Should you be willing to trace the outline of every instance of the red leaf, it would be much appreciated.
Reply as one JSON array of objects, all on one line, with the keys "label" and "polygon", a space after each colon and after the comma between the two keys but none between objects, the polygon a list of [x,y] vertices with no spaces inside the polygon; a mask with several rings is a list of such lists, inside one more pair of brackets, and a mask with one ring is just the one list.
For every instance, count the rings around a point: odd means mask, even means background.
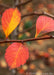
[{"label": "red leaf", "polygon": [[6,9],[2,15],[2,24],[3,30],[7,38],[19,24],[21,19],[21,14],[17,8],[8,8],[10,9]]},{"label": "red leaf", "polygon": [[38,20],[37,18],[36,27],[36,32],[35,36],[36,38],[39,34],[39,33],[43,31],[44,33],[54,31],[54,20],[52,18],[45,16],[39,16]]},{"label": "red leaf", "polygon": [[19,67],[21,65],[25,64],[27,59],[29,58],[29,55],[28,48],[23,45],[24,44],[18,43],[14,43],[10,45],[6,50],[5,56],[6,62],[7,62],[9,67],[10,67],[10,69]]}]

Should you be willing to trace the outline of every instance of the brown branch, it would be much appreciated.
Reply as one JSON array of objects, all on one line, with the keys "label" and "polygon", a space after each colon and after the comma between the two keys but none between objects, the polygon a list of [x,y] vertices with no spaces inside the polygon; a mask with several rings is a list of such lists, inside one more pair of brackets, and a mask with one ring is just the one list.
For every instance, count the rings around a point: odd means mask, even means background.
[{"label": "brown branch", "polygon": [[45,11],[39,12],[36,11],[31,13],[23,15],[22,14],[22,18],[29,16],[36,15],[40,16],[41,15],[45,15],[50,17],[54,19],[54,15],[48,14],[50,13],[44,12]]},{"label": "brown branch", "polygon": [[[39,12],[36,11],[28,14],[27,14],[20,16],[23,18],[29,16],[36,15],[40,16],[41,15],[45,15],[50,17],[54,19],[54,15],[52,15],[48,13],[43,11]],[[21,7],[19,6],[24,5],[32,1],[33,0],[28,0],[27,2],[21,3],[15,6]],[[0,6],[7,8],[10,8],[10,6],[4,4],[0,4]]]},{"label": "brown branch", "polygon": [[21,16],[22,18],[35,15],[41,16],[39,15],[45,15],[54,19],[54,15],[52,15],[48,13],[43,11],[44,12],[38,12],[37,11],[27,14]]},{"label": "brown branch", "polygon": [[21,40],[4,40],[0,41],[0,45],[1,43],[5,43],[16,42],[22,42],[20,43],[31,41],[41,40],[50,39],[54,39],[54,36],[47,36],[49,37],[45,37],[33,38]]},{"label": "brown branch", "polygon": [[[20,3],[14,6],[19,7],[25,5],[32,1],[33,0],[28,0],[28,1],[21,3]],[[9,8],[11,7],[9,6],[4,4],[0,4],[0,7]]]},{"label": "brown branch", "polygon": [[27,4],[33,0],[28,0],[28,1],[21,3],[19,3],[18,5],[14,5],[18,7],[19,7]]},{"label": "brown branch", "polygon": [[9,8],[11,7],[9,6],[4,4],[0,4],[0,7]]}]

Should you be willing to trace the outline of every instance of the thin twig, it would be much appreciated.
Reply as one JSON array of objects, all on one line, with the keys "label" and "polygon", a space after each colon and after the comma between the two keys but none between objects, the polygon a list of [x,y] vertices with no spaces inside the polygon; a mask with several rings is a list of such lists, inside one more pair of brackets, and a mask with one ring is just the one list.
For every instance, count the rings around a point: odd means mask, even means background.
[{"label": "thin twig", "polygon": [[1,43],[5,43],[16,42],[22,42],[20,43],[25,42],[32,41],[41,40],[50,39],[54,39],[54,36],[47,36],[49,37],[45,37],[33,38],[21,40],[4,40],[0,41],[0,45]]},{"label": "thin twig", "polygon": [[0,7],[6,8],[10,8],[10,6],[4,4],[0,4]]},{"label": "thin twig", "polygon": [[[25,5],[32,1],[33,0],[28,0],[28,1],[21,3],[20,3],[14,6],[19,7]],[[6,8],[10,8],[10,6],[4,4],[0,4],[0,6]]]},{"label": "thin twig", "polygon": [[39,12],[36,11],[31,13],[23,15],[22,14],[22,18],[29,16],[36,15],[40,16],[41,15],[45,15],[50,17],[54,19],[54,15],[48,14],[50,13],[44,12],[45,11]]},{"label": "thin twig", "polygon": [[27,14],[21,16],[22,18],[35,15],[41,16],[39,15],[45,15],[54,19],[54,15],[52,15],[46,12],[38,12],[37,11]]},{"label": "thin twig", "polygon": [[31,2],[33,0],[28,0],[28,1],[21,3],[19,3],[18,5],[14,5],[18,7],[19,7],[27,4]]},{"label": "thin twig", "polygon": [[[34,15],[39,15],[37,16],[44,15],[48,16],[54,19],[54,15],[52,15],[48,13],[43,11],[39,12],[36,11],[28,14],[26,14],[21,16],[22,18]],[[0,6],[4,6],[5,8],[9,8],[11,7],[4,4],[0,4]],[[26,4],[27,2],[24,3],[21,3],[16,6],[21,6],[21,4]],[[31,1],[33,0],[29,0],[28,2]]]}]

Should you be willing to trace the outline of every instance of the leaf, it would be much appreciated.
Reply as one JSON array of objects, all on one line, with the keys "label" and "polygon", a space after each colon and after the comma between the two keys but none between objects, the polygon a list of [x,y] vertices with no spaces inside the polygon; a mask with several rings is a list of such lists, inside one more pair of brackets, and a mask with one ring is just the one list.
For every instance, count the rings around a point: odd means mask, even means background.
[{"label": "leaf", "polygon": [[35,39],[39,34],[41,32],[45,32],[43,33],[54,31],[54,20],[52,18],[45,16],[39,16],[38,20],[37,18],[36,26],[36,30]]},{"label": "leaf", "polygon": [[8,8],[10,9],[6,9],[3,14],[2,17],[2,24],[3,30],[7,38],[11,33],[19,24],[21,19],[21,15],[18,9],[16,8]]},{"label": "leaf", "polygon": [[24,44],[18,43],[14,43],[10,45],[6,50],[5,56],[6,62],[7,62],[9,67],[10,67],[10,69],[16,68],[26,63],[26,61],[29,57],[29,55],[28,48],[23,45]]}]

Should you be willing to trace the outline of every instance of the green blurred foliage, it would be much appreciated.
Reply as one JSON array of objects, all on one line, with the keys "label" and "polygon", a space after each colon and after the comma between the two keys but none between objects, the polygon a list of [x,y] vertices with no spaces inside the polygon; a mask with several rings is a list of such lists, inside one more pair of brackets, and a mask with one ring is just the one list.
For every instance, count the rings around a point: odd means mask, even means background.
[{"label": "green blurred foliage", "polygon": [[32,21],[28,21],[24,23],[24,28],[26,29],[32,27],[32,23],[33,25]]},{"label": "green blurred foliage", "polygon": [[26,35],[27,34],[23,34],[19,39],[22,40],[28,38]]}]

